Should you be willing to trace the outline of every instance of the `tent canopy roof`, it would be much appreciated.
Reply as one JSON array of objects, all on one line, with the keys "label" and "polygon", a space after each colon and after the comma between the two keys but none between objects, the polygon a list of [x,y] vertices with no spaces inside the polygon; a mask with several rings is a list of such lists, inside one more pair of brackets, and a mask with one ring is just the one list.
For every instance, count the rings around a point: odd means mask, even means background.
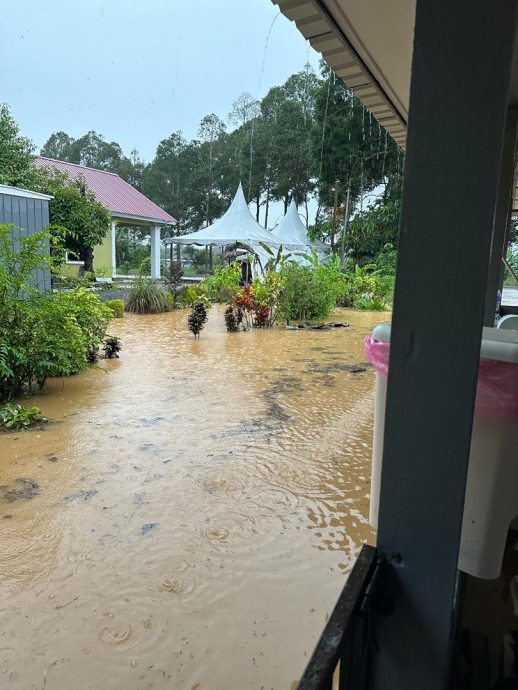
[{"label": "tent canopy roof", "polygon": [[207,228],[178,237],[168,238],[166,242],[186,245],[195,244],[205,246],[224,246],[239,243],[252,248],[263,243],[271,247],[279,247],[280,243],[271,233],[263,228],[253,217],[249,209],[240,183],[232,203],[224,215]]},{"label": "tent canopy roof", "polygon": [[316,241],[314,242],[309,240],[306,227],[300,218],[294,198],[293,197],[286,214],[280,223],[274,229],[272,233],[282,244],[283,246],[296,248],[305,250],[309,247],[317,251],[329,251],[330,247],[322,242]]}]

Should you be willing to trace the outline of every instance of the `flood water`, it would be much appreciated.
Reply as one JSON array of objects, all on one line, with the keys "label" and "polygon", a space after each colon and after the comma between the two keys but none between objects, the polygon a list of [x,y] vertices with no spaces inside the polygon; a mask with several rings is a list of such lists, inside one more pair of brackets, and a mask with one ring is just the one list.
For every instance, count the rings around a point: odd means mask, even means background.
[{"label": "flood water", "polygon": [[290,690],[296,682],[335,602],[361,544],[374,536],[367,523],[374,388],[373,369],[352,373],[348,366],[365,362],[362,341],[374,323],[387,319],[387,315],[341,311],[332,318],[351,322],[348,329],[297,332],[278,329],[235,334],[225,333],[222,308],[215,306],[198,342],[187,332],[185,310],[157,316],[128,316],[112,322],[109,333],[123,338],[121,360],[101,361],[101,367],[64,380],[52,380],[34,401],[53,422],[43,430],[0,435],[0,687],[16,690],[171,690]]}]

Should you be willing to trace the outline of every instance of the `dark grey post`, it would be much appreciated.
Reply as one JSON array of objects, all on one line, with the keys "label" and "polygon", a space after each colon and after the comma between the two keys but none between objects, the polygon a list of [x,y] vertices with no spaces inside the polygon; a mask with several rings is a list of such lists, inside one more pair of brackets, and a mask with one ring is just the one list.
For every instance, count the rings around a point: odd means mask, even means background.
[{"label": "dark grey post", "polygon": [[507,238],[512,208],[512,203],[514,188],[514,164],[516,148],[518,117],[518,108],[514,107],[509,109],[507,116],[496,209],[495,213],[485,303],[484,325],[493,327],[494,323],[497,293],[502,287],[503,270],[502,259],[505,254],[507,246]]},{"label": "dark grey post", "polygon": [[393,317],[378,535],[378,544],[390,563],[383,589],[396,606],[393,614],[381,620],[378,626],[380,654],[373,654],[373,689],[378,690],[441,690],[448,687],[455,627],[457,564],[483,318],[489,255],[498,184],[516,20],[516,0],[417,0],[407,145],[400,232],[399,259]]}]

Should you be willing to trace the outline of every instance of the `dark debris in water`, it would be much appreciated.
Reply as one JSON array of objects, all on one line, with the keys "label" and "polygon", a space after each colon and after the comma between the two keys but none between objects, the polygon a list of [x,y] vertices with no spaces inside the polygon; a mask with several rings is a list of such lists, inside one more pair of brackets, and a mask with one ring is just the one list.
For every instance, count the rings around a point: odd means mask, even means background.
[{"label": "dark debris in water", "polygon": [[364,372],[373,365],[368,362],[363,362],[355,364],[348,364],[335,362],[326,364],[318,363],[320,362],[310,361],[307,366],[308,371],[312,373],[327,374],[335,373],[341,371],[343,371],[354,374]]},{"label": "dark debris in water", "polygon": [[147,523],[142,526],[140,532],[141,536],[149,532],[153,529],[158,526],[158,523],[154,522],[152,523]]},{"label": "dark debris in water", "polygon": [[40,487],[38,483],[31,479],[27,478],[16,478],[13,487],[2,487],[4,491],[3,497],[8,501],[25,500],[31,499],[40,493]]},{"label": "dark debris in water", "polygon": [[141,427],[145,427],[147,428],[156,426],[166,419],[162,416],[155,416],[153,417],[140,419],[136,421],[136,426]]},{"label": "dark debris in water", "polygon": [[79,500],[88,501],[98,493],[97,490],[80,490],[66,497],[66,500]]}]

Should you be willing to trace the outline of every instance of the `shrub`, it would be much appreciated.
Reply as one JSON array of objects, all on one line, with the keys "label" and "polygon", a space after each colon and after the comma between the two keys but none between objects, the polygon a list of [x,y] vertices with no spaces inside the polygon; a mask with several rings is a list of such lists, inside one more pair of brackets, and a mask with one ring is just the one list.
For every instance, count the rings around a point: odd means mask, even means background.
[{"label": "shrub", "polygon": [[201,301],[204,303],[206,308],[210,308],[210,303],[206,288],[204,282],[193,285],[189,285],[186,289],[181,298],[184,304],[192,307],[196,302]]},{"label": "shrub", "polygon": [[344,288],[344,278],[339,269],[337,261],[333,260],[331,265],[322,264],[307,266],[303,266],[293,262],[285,262],[281,269],[282,289],[279,302],[279,312],[286,321],[322,318],[330,314]]},{"label": "shrub", "polygon": [[193,305],[191,313],[188,318],[188,327],[195,337],[195,338],[199,337],[200,332],[201,332],[208,317],[206,307],[203,301],[198,301]]},{"label": "shrub", "polygon": [[0,409],[0,430],[9,431],[22,430],[27,429],[36,422],[40,422],[47,421],[46,418],[40,416],[41,409],[36,406],[25,407],[18,404],[8,403]]},{"label": "shrub", "polygon": [[[103,338],[111,313],[101,302],[97,296],[82,287],[66,292],[42,292],[33,282],[33,271],[50,260],[44,257],[46,233],[37,233],[29,237],[17,236],[16,231],[5,225],[0,226],[0,400],[9,400],[34,385],[43,386],[47,377],[77,373],[88,366],[87,353],[89,349],[97,347]],[[18,246],[11,239],[11,233]]]},{"label": "shrub", "polygon": [[371,265],[361,267],[357,265],[354,272],[350,272],[345,275],[345,282],[344,289],[338,303],[342,306],[365,310],[384,310],[388,308],[391,302],[394,286],[394,277],[390,275],[383,275]]},{"label": "shrub", "polygon": [[227,332],[238,332],[239,328],[237,313],[238,310],[231,305],[226,308],[224,316]]},{"label": "shrub", "polygon": [[140,277],[131,288],[126,295],[125,300],[125,308],[128,312],[144,314],[145,313],[160,313],[168,311],[172,308],[170,293],[166,289],[159,281],[148,278]]},{"label": "shrub", "polygon": [[122,348],[122,343],[121,339],[115,336],[109,336],[104,339],[104,343],[103,350],[107,359],[112,358],[119,358],[119,353]]},{"label": "shrub", "polygon": [[110,309],[112,313],[114,318],[119,318],[123,317],[124,311],[124,301],[121,299],[112,299],[104,301],[104,305]]},{"label": "shrub", "polygon": [[202,283],[209,298],[215,301],[222,302],[231,303],[238,292],[240,288],[241,270],[239,263],[237,261],[222,267],[216,267],[214,271],[213,275],[206,277]]},{"label": "shrub", "polygon": [[164,276],[164,280],[167,288],[172,291],[175,291],[182,283],[182,279],[184,274],[180,262],[174,261],[170,263],[167,271]]}]

